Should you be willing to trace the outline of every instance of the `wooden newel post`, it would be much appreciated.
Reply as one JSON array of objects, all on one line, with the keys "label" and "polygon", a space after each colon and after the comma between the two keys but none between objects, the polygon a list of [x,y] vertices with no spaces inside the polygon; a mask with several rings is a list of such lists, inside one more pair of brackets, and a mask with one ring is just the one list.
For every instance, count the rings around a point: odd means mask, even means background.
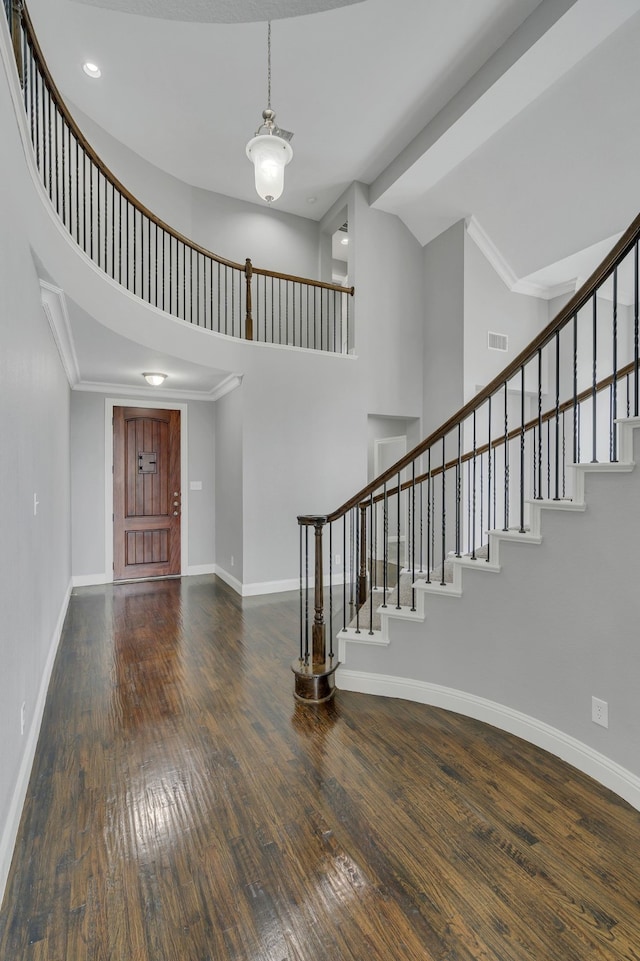
[{"label": "wooden newel post", "polygon": [[10,29],[12,40],[14,54],[18,73],[21,85],[24,86],[21,34],[21,22],[22,16],[23,0],[11,0],[11,18]]},{"label": "wooden newel post", "polygon": [[246,289],[246,309],[245,332],[245,339],[253,341],[252,295],[251,282],[253,272],[252,265],[250,258],[246,258],[245,267]]},{"label": "wooden newel post", "polygon": [[[315,559],[313,567],[313,619],[311,627],[311,651],[301,649],[299,657],[293,662],[292,667],[295,677],[295,698],[301,701],[315,703],[322,703],[331,699],[335,692],[335,672],[339,663],[333,654],[327,655],[326,636],[326,626],[324,618],[324,573],[323,550],[323,529],[327,522],[327,516],[298,518],[307,528],[312,525],[314,529],[314,547]],[[302,608],[302,593],[303,589],[301,580],[301,636],[306,634],[307,617]],[[304,569],[308,570],[308,558],[304,559]]]},{"label": "wooden newel post", "polygon": [[358,589],[358,602],[359,606],[365,603],[367,598],[367,542],[366,519],[366,506],[360,504],[360,551],[359,566]]}]

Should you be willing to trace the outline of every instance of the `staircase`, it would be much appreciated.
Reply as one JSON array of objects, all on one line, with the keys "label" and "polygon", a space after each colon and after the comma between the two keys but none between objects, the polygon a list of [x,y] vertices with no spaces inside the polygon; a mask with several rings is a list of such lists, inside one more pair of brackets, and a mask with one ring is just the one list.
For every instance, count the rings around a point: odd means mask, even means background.
[{"label": "staircase", "polygon": [[[637,545],[640,541],[640,475],[633,468],[640,454],[639,263],[640,221],[638,217],[600,267],[541,334],[489,385],[416,448],[331,514],[300,516],[300,651],[293,665],[298,699],[323,701],[340,689],[417,700],[477,718],[543,747],[600,781],[640,809],[640,646],[637,639],[640,616]],[[344,569],[336,569],[335,556],[344,558]]]},{"label": "staircase", "polygon": [[[381,626],[370,634],[368,624],[358,631],[352,624],[338,635],[337,686],[343,690],[405,698],[446,708],[491,724],[545,748],[599,780],[640,809],[637,745],[640,732],[640,708],[637,697],[640,657],[637,637],[640,609],[636,544],[640,531],[640,473],[633,468],[640,454],[640,417],[619,422],[619,462],[574,465],[574,498],[569,501],[540,500],[530,502],[530,528],[525,532],[493,530],[488,533],[489,546],[473,560],[469,555],[447,558],[443,585],[438,575],[415,579],[415,611],[407,602],[407,588],[401,588],[402,609],[397,610],[395,593],[376,611]],[[609,704],[609,728],[596,727],[591,719],[592,695]]]}]

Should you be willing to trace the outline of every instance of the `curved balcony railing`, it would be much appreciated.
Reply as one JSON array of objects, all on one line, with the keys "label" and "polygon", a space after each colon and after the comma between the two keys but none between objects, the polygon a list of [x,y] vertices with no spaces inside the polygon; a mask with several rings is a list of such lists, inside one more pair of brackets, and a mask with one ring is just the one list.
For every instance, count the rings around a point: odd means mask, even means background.
[{"label": "curved balcony railing", "polygon": [[199,327],[244,339],[346,354],[354,346],[350,302],[355,289],[253,267],[249,258],[242,265],[219,256],[193,242],[163,222],[135,198],[108,169],[84,137],[67,108],[49,72],[23,0],[4,0],[36,165],[46,191],[65,229],[87,256],[110,277],[145,302]]},{"label": "curved balcony railing", "polygon": [[298,658],[293,663],[298,697],[310,700],[324,700],[333,694],[333,673],[338,665],[333,645],[336,631],[375,634],[379,609],[416,610],[416,583],[436,584],[445,592],[449,586],[447,559],[452,555],[481,563],[490,561],[489,530],[513,531],[515,537],[528,531],[531,501],[572,499],[573,464],[618,461],[617,419],[639,415],[639,254],[640,220],[638,216],[605,260],[553,320],[491,383],[414,449],[332,513],[300,516],[300,639]]}]

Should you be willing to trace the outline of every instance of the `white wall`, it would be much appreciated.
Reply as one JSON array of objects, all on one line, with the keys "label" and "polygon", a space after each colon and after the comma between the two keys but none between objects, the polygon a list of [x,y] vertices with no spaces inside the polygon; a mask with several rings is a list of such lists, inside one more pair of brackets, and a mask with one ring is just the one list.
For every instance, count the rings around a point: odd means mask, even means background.
[{"label": "white wall", "polygon": [[353,307],[355,320],[355,350],[365,371],[366,411],[370,414],[416,417],[422,414],[422,354],[424,341],[422,291],[423,254],[420,246],[397,216],[375,210],[368,205],[368,191],[364,185],[355,183],[349,191],[348,214],[350,243],[349,248],[350,280],[356,291]]},{"label": "white wall", "polygon": [[279,211],[264,204],[250,203],[198,188],[191,189],[192,218],[192,233],[189,238],[226,258],[243,264],[248,256],[254,267],[315,279],[319,277],[320,235],[318,222]]},{"label": "white wall", "polygon": [[[38,734],[47,685],[70,588],[69,388],[40,300],[40,290],[29,247],[30,228],[21,205],[27,185],[27,175],[8,90],[3,77],[0,83],[0,208],[3,214],[0,229],[0,417],[2,424],[2,456],[0,460],[0,488],[2,492],[2,551],[0,557],[0,850],[0,899],[4,888]],[[25,704],[25,731],[21,734],[21,705]],[[0,15],[2,38],[6,43],[5,17]],[[34,517],[34,493],[39,503]]]},{"label": "white wall", "polygon": [[[505,285],[477,245],[464,231],[464,403],[470,400],[479,388],[483,387],[496,377],[533,339],[548,323],[548,303],[543,299],[511,292]],[[488,331],[508,335],[508,352],[502,352],[489,349],[487,345]]]},{"label": "white wall", "polygon": [[101,159],[128,191],[145,206],[167,224],[191,239],[193,225],[191,217],[192,188],[188,185],[151,164],[112,136],[70,102],[69,107],[82,133]]},{"label": "white wall", "polygon": [[438,428],[463,404],[464,388],[464,223],[459,221],[424,248],[423,275],[423,303],[424,331],[423,354],[424,387],[423,394],[423,420],[425,437]]},{"label": "white wall", "polygon": [[243,392],[240,386],[215,403],[215,504],[216,526],[216,564],[221,574],[242,584],[243,578],[243,463],[242,459],[243,439]]}]

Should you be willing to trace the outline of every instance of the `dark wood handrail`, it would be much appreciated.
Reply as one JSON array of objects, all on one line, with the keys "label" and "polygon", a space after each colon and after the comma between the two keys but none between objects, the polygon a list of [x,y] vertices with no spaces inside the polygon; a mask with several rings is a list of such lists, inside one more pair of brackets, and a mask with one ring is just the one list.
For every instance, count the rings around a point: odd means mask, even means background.
[{"label": "dark wood handrail", "polygon": [[[28,43],[31,47],[39,69],[58,109],[82,149],[110,184],[141,214],[170,236],[195,252],[222,265],[245,273],[245,264],[237,263],[222,257],[196,243],[164,222],[132,194],[111,171],[101,159],[82,133],[75,120],[67,107],[49,70],[25,4],[23,2],[21,11],[23,26]],[[342,286],[272,271],[264,268],[252,267],[252,273],[347,294],[354,296],[354,287],[347,288]]]},{"label": "dark wood handrail", "polygon": [[[627,229],[608,255],[556,316],[511,363],[473,398],[424,440],[337,509],[326,515],[328,523],[334,522],[365,501],[369,501],[378,489],[449,434],[457,425],[462,423],[491,397],[505,386],[524,366],[535,358],[538,351],[548,343],[577,314],[609,276],[634,245],[640,236],[640,213]],[[594,392],[592,387],[577,397],[576,402],[587,399]],[[595,387],[600,391],[614,381],[611,376]],[[298,518],[300,525],[312,524],[312,518],[303,515]],[[519,436],[522,431],[521,425],[509,435],[509,439]],[[573,406],[573,398],[561,406],[566,410]],[[442,471],[442,464],[439,469],[433,468],[431,472],[432,476]],[[501,441],[498,437],[491,446],[499,446]],[[622,370],[615,375],[619,378],[626,375]],[[534,424],[533,419],[529,424],[525,429],[530,429]],[[556,415],[556,407],[547,417]],[[447,466],[455,466],[456,459]]]}]

